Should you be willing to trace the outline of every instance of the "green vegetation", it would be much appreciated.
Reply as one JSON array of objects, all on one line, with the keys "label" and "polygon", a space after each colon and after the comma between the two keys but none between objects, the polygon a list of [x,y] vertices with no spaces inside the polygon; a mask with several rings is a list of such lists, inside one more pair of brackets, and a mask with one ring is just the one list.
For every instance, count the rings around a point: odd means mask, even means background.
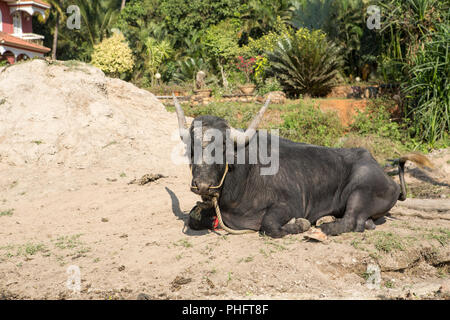
[{"label": "green vegetation", "polygon": [[[360,112],[356,115],[353,124],[348,128],[344,128],[334,112],[323,112],[315,106],[317,101],[313,100],[306,102],[301,100],[281,105],[271,105],[270,110],[264,121],[260,127],[268,129],[274,128],[279,130],[280,136],[298,142],[333,147],[366,147],[381,164],[388,159],[418,148],[417,142],[409,138],[407,126],[391,120],[389,110],[392,106],[390,102],[379,99],[371,102],[365,112]],[[186,116],[195,117],[208,114],[224,118],[232,126],[236,128],[243,128],[247,127],[251,119],[261,106],[256,104],[222,103],[217,102],[202,106],[191,107],[183,106]],[[166,107],[170,111],[174,111],[174,107]],[[420,151],[428,151],[424,148]]]},{"label": "green vegetation", "polygon": [[[33,16],[34,32],[45,36],[44,45],[53,48],[52,56],[61,60],[93,62],[111,76],[118,77],[166,95],[180,88],[192,91],[195,75],[200,70],[206,72],[206,84],[217,95],[234,92],[240,84],[251,81],[256,85],[259,94],[282,89],[290,97],[323,96],[336,84],[356,84],[359,77],[365,83],[375,84],[384,83],[397,85],[400,110],[395,123],[388,124],[383,118],[383,125],[361,122],[358,128],[352,128],[352,133],[359,132],[369,138],[376,127],[381,129],[381,138],[404,142],[406,136],[413,144],[407,148],[424,149],[443,147],[450,145],[449,131],[450,121],[449,65],[449,28],[450,6],[448,1],[432,0],[340,0],[221,0],[128,0],[122,9],[122,0],[81,1],[49,0],[53,7],[46,22]],[[64,27],[71,17],[66,8],[72,4],[79,5],[81,16],[81,29],[71,29]],[[367,10],[373,4],[381,9],[381,29],[368,29],[367,22],[374,14]],[[123,35],[119,46],[111,46],[102,50],[116,35]],[[239,66],[239,61],[254,61],[246,70]],[[334,144],[334,140],[328,140],[325,144]],[[377,108],[375,113],[385,113]]]},{"label": "green vegetation", "polygon": [[290,111],[282,115],[283,123],[280,129],[280,135],[294,141],[307,143],[317,145],[321,145],[331,147],[336,146],[339,138],[343,135],[344,131],[339,119],[334,112],[322,112],[315,107],[306,105],[294,111]]},{"label": "green vegetation", "polygon": [[81,233],[76,235],[70,236],[62,236],[58,237],[54,243],[55,246],[60,249],[72,249],[81,245],[83,243],[78,239],[81,237]]},{"label": "green vegetation", "polygon": [[429,233],[425,236],[429,239],[434,239],[438,241],[442,246],[446,246],[449,242],[450,243],[450,229],[440,228],[439,229],[435,229],[429,230]]},{"label": "green vegetation", "polygon": [[371,241],[372,241],[374,245],[377,250],[386,253],[388,253],[394,250],[398,250],[402,251],[406,249],[405,248],[404,242],[401,237],[397,235],[390,232],[384,232],[378,231],[373,233]]},{"label": "green vegetation", "polygon": [[287,94],[295,97],[299,95],[307,94],[311,96],[323,96],[330,92],[335,83],[336,77],[339,70],[344,65],[338,47],[332,42],[327,39],[325,34],[319,30],[311,31],[302,28],[291,34],[277,41],[273,50],[268,52],[268,58],[270,62],[269,74],[278,78]]},{"label": "green vegetation", "polygon": [[124,35],[117,33],[111,37],[94,46],[91,63],[102,70],[108,75],[118,77],[122,74],[129,72],[134,68],[134,61],[132,56],[132,52],[125,40]]},{"label": "green vegetation", "polygon": [[9,210],[1,211],[0,212],[0,217],[7,216],[12,216],[14,212],[14,209],[7,209]]},{"label": "green vegetation", "polygon": [[395,287],[395,283],[393,281],[389,280],[388,280],[386,281],[385,281],[384,285],[385,287],[390,289]]},{"label": "green vegetation", "polygon": [[172,244],[176,245],[174,246],[181,246],[185,248],[192,248],[193,246],[193,244],[187,240],[185,239],[181,239],[176,242]]},{"label": "green vegetation", "polygon": [[39,252],[46,252],[47,250],[44,244],[38,243],[35,244],[30,242],[18,247],[16,255],[19,256],[23,256],[34,255]]}]

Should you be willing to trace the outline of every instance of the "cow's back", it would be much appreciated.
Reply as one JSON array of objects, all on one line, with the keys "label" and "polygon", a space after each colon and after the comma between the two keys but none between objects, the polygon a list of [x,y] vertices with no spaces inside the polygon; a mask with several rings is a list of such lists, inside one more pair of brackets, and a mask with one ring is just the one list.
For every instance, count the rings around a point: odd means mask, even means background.
[{"label": "cow's back", "polygon": [[379,166],[367,150],[362,148],[345,149],[341,148],[331,148],[294,142],[280,138],[279,147],[279,172],[270,178],[272,187],[277,188],[273,191],[279,196],[279,201],[288,201],[296,217],[303,217],[313,221],[325,215],[341,216],[344,212],[349,190],[348,186],[356,169],[363,164],[373,167]]}]

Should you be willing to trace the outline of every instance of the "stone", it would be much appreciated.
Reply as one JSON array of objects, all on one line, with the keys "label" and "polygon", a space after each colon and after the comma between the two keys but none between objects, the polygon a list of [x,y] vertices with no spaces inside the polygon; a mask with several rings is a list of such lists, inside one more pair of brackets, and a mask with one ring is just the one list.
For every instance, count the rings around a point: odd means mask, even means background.
[{"label": "stone", "polygon": [[284,92],[280,91],[273,91],[266,94],[263,97],[259,96],[256,100],[262,103],[267,100],[270,95],[271,101],[271,103],[276,104],[282,104],[286,103],[286,96]]}]

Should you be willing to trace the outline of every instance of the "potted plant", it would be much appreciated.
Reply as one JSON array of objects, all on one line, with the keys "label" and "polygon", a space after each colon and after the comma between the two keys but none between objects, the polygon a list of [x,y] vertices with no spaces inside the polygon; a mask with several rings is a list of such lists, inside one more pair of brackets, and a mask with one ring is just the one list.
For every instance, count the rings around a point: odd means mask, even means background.
[{"label": "potted plant", "polygon": [[212,89],[208,88],[206,88],[206,74],[205,72],[200,70],[196,75],[195,84],[196,90],[193,90],[195,94],[206,98],[211,97]]},{"label": "potted plant", "polygon": [[256,59],[253,57],[246,59],[242,56],[240,56],[239,55],[237,64],[236,64],[238,69],[243,72],[246,78],[246,82],[244,85],[238,86],[242,93],[246,95],[252,95],[257,87],[250,81],[250,76],[253,72],[254,66]]}]

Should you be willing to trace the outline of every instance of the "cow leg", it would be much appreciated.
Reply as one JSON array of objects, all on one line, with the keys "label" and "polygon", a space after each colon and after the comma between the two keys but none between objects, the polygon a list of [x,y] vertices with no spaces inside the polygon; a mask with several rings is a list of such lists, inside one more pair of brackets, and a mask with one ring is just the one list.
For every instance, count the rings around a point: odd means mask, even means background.
[{"label": "cow leg", "polygon": [[286,235],[291,234],[296,234],[301,233],[306,231],[311,227],[310,222],[304,219],[296,219],[292,222],[290,222],[291,217],[289,214],[289,209],[281,207],[272,208],[264,215],[261,226],[260,231],[265,234],[271,237],[276,238],[280,238]]},{"label": "cow leg", "polygon": [[377,218],[386,214],[392,207],[396,201],[391,195],[390,190],[387,190],[385,198],[381,197],[375,197],[372,190],[361,189],[353,192],[349,197],[346,206],[346,210],[342,219],[339,219],[335,222],[322,225],[319,227],[326,235],[338,235],[342,233],[355,231],[358,232],[364,232],[365,229],[374,229],[374,222],[370,223],[368,220],[372,218]]},{"label": "cow leg", "polygon": [[354,231],[356,229],[361,229],[362,224],[362,231],[364,231],[364,227],[366,220],[372,215],[367,213],[368,208],[371,208],[367,204],[367,193],[361,190],[357,190],[352,193],[349,197],[347,201],[346,208],[343,218],[335,220],[335,222],[324,224],[319,227],[325,234],[330,235],[338,235],[342,233]]}]

